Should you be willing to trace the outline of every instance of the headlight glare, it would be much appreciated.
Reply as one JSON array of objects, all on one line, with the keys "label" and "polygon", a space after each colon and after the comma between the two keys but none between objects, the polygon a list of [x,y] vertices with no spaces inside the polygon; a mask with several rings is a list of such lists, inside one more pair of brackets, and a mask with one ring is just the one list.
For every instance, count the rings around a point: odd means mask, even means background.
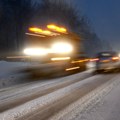
[{"label": "headlight glare", "polygon": [[47,55],[47,50],[42,48],[27,48],[25,49],[24,50],[24,54],[28,55],[37,56],[42,56]]},{"label": "headlight glare", "polygon": [[73,50],[73,48],[71,44],[67,43],[61,43],[63,42],[59,43],[54,43],[52,46],[52,52],[55,53],[71,53]]}]

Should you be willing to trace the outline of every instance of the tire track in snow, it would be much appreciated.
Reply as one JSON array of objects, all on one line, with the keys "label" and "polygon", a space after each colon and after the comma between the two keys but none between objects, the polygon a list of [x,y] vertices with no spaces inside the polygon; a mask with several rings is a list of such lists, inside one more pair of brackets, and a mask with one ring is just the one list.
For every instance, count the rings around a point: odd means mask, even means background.
[{"label": "tire track in snow", "polygon": [[64,87],[68,86],[72,84],[85,79],[86,78],[90,77],[92,75],[89,73],[84,72],[82,73],[81,73],[65,77],[53,80],[47,82],[41,83],[32,84],[17,88],[9,90],[10,91],[7,91],[0,93],[0,112],[2,112],[6,110],[22,104],[33,99],[37,98],[50,93],[51,92],[56,91],[54,90],[60,89]]},{"label": "tire track in snow", "polygon": [[[86,86],[87,90],[90,84],[91,85],[92,87],[91,86],[90,88],[94,89],[92,88],[93,86],[93,82],[94,84],[95,89],[97,85],[98,87],[99,85],[104,83],[108,81],[111,77],[114,77],[111,75],[96,75],[98,76],[91,77],[82,81],[80,81],[76,83],[72,84],[68,86],[55,91],[39,98],[32,100],[22,105],[15,108],[9,110],[1,114],[0,116],[2,120],[19,120],[23,119],[24,120],[24,117],[27,118],[25,117],[26,115],[28,119],[28,116],[33,115],[33,113],[36,113],[36,111],[43,110],[43,108],[46,109],[51,105],[57,102],[59,102],[59,100],[63,100],[61,99],[69,95],[75,91],[76,91],[82,87],[83,89],[83,86]],[[47,113],[45,112],[44,112],[43,116]],[[104,77],[104,79],[102,79],[100,78]],[[52,112],[55,113],[55,111]],[[46,116],[49,117],[51,116]],[[89,90],[88,92],[90,92]],[[38,114],[39,116],[39,113]]]}]

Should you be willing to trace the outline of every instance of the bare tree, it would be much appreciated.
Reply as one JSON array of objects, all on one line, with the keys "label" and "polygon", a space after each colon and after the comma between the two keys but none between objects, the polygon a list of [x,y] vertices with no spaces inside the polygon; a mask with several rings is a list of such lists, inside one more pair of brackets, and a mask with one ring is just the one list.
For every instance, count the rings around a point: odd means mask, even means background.
[{"label": "bare tree", "polygon": [[[1,0],[0,3],[0,14],[1,12],[0,21],[0,32],[1,36],[0,37],[0,42],[2,42],[2,46],[4,46],[4,49],[9,49],[9,48],[14,51],[19,49],[23,46],[24,40],[24,35],[26,28],[27,30],[28,25],[33,13],[34,13],[33,4],[32,5],[32,0]],[[1,46],[0,48],[3,49]]]},{"label": "bare tree", "polygon": [[72,0],[62,0],[0,0],[0,45],[1,43],[0,49],[4,49],[8,50],[8,48],[14,50],[20,50],[22,47],[24,43],[24,34],[29,25],[35,25],[45,27],[43,26],[50,23],[54,23],[59,25],[64,26],[71,32],[73,32],[79,35],[84,42],[84,46],[89,50],[86,51],[90,51],[92,46],[93,51],[98,50],[98,48],[100,48],[95,46],[100,46],[100,40],[95,33],[91,28],[90,24],[88,19],[77,11],[72,3],[74,1]]},{"label": "bare tree", "polygon": [[34,17],[31,24],[36,24],[38,26],[42,26],[50,23],[54,23],[59,25],[64,26],[70,31],[75,33],[78,34],[83,41],[83,44],[86,49],[86,51],[89,55],[91,53],[89,52],[96,53],[93,51],[98,51],[101,47],[101,43],[99,39],[92,29],[89,21],[87,17],[80,14],[78,12],[72,4],[69,4],[71,3],[66,1],[68,0],[42,0],[42,4],[39,4],[41,5],[37,7],[37,12]]}]

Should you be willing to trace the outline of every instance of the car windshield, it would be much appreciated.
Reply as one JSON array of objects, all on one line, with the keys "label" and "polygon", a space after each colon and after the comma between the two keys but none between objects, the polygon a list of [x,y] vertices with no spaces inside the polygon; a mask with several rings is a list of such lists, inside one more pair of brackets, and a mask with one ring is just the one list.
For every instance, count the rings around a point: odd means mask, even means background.
[{"label": "car windshield", "polygon": [[113,52],[106,52],[104,53],[99,53],[97,56],[101,58],[104,57],[104,58],[117,56],[117,54]]}]

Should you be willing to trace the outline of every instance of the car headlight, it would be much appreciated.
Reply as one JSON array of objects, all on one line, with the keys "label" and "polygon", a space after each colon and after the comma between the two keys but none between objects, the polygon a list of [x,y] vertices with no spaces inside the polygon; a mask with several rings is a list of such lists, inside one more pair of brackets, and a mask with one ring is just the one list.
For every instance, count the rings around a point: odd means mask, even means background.
[{"label": "car headlight", "polygon": [[40,48],[28,48],[24,49],[24,54],[34,56],[43,56],[48,54],[46,53],[48,53],[46,49]]},{"label": "car headlight", "polygon": [[62,42],[57,42],[59,43],[54,43],[52,46],[52,52],[55,53],[71,53],[73,50],[73,46],[71,44]]}]

